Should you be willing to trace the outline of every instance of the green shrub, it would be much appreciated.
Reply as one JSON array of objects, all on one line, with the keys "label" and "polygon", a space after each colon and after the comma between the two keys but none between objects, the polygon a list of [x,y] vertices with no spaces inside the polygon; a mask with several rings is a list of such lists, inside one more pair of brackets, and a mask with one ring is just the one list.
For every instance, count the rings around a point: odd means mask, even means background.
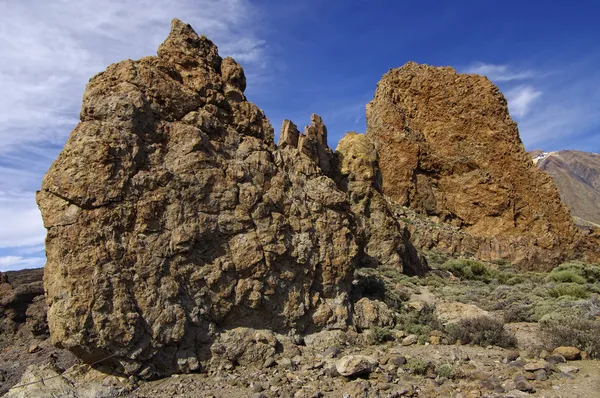
[{"label": "green shrub", "polygon": [[404,369],[409,372],[416,375],[425,375],[428,369],[431,365],[431,363],[427,361],[417,358],[409,358],[406,364],[402,365]]},{"label": "green shrub", "polygon": [[516,346],[517,341],[515,336],[506,331],[504,327],[504,322],[485,316],[481,316],[473,318],[465,319],[450,325],[446,328],[449,336],[449,340],[451,344],[455,343],[459,341],[463,344],[474,344],[482,346],[494,345],[507,348]]},{"label": "green shrub", "polygon": [[435,314],[435,306],[427,304],[419,311],[415,310],[399,313],[397,320],[397,326],[403,330],[410,334],[426,335],[433,330],[443,330],[443,324],[440,322]]},{"label": "green shrub", "polygon": [[554,316],[550,315],[543,318],[540,322],[540,330],[544,333],[546,340],[550,347],[548,348],[554,348],[558,346],[574,346],[587,352],[591,358],[600,358],[600,320],[587,319],[573,316]]},{"label": "green shrub", "polygon": [[393,340],[393,335],[390,329],[381,327],[380,327],[375,326],[370,329],[372,332],[371,337],[372,335],[373,341],[370,341],[371,344],[380,344]]},{"label": "green shrub", "polygon": [[586,287],[587,286],[576,284],[559,284],[555,286],[548,289],[548,294],[550,297],[557,298],[564,296],[570,296],[576,298],[584,299],[589,297],[590,293]]},{"label": "green shrub", "polygon": [[588,264],[580,262],[566,262],[553,269],[550,275],[566,271],[577,275],[584,279],[585,282],[591,283],[595,283],[600,282],[600,265],[596,264]]},{"label": "green shrub", "polygon": [[461,279],[470,280],[477,280],[485,282],[489,282],[498,276],[498,272],[477,261],[465,259],[453,259],[448,261],[447,261],[442,265],[442,269],[449,271],[455,276]]},{"label": "green shrub", "polygon": [[449,379],[453,377],[454,373],[453,365],[449,363],[445,363],[438,365],[436,368],[436,372],[439,377],[443,377]]},{"label": "green shrub", "polygon": [[572,283],[583,284],[587,281],[581,276],[569,270],[561,270],[559,271],[555,269],[548,275],[546,279],[548,282],[565,283]]}]

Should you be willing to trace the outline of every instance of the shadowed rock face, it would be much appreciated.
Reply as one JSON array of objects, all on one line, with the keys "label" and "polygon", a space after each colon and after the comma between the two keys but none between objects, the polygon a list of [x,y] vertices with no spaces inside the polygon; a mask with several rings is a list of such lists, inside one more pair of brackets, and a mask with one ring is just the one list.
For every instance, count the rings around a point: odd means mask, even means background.
[{"label": "shadowed rock face", "polygon": [[580,239],[566,207],[561,201],[556,187],[550,178],[536,169],[522,145],[516,125],[510,118],[504,97],[489,80],[481,76],[457,74],[452,68],[431,66],[410,63],[387,73],[378,84],[374,99],[367,106],[367,136],[372,139],[378,152],[383,180],[383,193],[399,203],[453,225],[473,236],[491,240],[485,245],[498,247],[492,253],[482,249],[482,258],[503,257],[529,268],[548,268],[573,255],[574,247]]},{"label": "shadowed rock face", "polygon": [[[353,196],[351,183],[343,184],[334,156],[327,146],[325,125],[316,114],[302,136],[291,122],[285,122],[279,149],[273,144],[273,129],[262,111],[244,97],[246,82],[242,68],[232,58],[221,59],[214,44],[180,21],[174,19],[169,37],[158,49],[158,56],[116,63],[91,79],[85,91],[80,122],[45,177],[37,198],[48,233],[46,241],[47,262],[44,277],[48,308],[48,321],[53,341],[89,363],[113,354],[117,372],[147,377],[199,370],[211,354],[210,348],[218,331],[240,327],[267,328],[279,332],[345,328],[352,322],[352,303],[348,300],[354,268],[361,265],[384,263],[422,274],[425,268],[409,245],[407,232],[392,220],[379,191],[361,188],[360,197]],[[376,213],[393,229],[394,236],[377,226]],[[377,204],[363,205],[362,196],[374,196]],[[368,205],[376,211],[362,213]]]}]

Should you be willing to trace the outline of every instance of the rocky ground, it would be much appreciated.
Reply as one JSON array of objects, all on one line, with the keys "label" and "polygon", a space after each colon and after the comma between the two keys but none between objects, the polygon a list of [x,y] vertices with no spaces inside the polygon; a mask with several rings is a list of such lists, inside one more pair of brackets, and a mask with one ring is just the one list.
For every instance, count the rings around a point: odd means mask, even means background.
[{"label": "rocky ground", "polygon": [[[278,336],[280,352],[275,353],[257,366],[224,362],[205,374],[185,374],[148,382],[143,382],[108,376],[76,366],[50,382],[29,385],[23,388],[14,388],[7,396],[14,397],[69,396],[75,397],[86,396],[174,397],[424,397],[593,397],[600,387],[600,362],[588,360],[567,361],[563,355],[544,353],[533,357],[525,351],[492,347],[445,345],[405,345],[397,341],[374,346],[359,342],[369,334],[323,332],[309,337],[300,344],[295,344],[290,336]],[[24,383],[59,375],[49,367],[42,367],[24,377]]]},{"label": "rocky ground", "polygon": [[[596,353],[594,343],[563,338],[565,344],[587,345],[589,353],[574,347],[555,347],[544,319],[568,313],[580,316],[598,316],[595,305],[597,284],[577,284],[590,295],[585,299],[564,295],[557,301],[544,302],[540,289],[562,290],[573,283],[548,283],[553,275],[519,274],[522,284],[504,285],[498,279],[504,279],[496,268],[495,279],[485,281],[465,278],[466,268],[459,271],[454,259],[435,265],[436,258],[429,253],[430,262],[439,269],[424,277],[397,276],[392,273],[371,274],[371,282],[378,280],[390,288],[381,298],[392,305],[393,294],[403,294],[401,308],[395,315],[394,327],[328,331],[302,336],[296,334],[280,335],[267,330],[240,328],[224,332],[211,348],[214,357],[197,373],[179,374],[152,381],[112,376],[102,363],[95,369],[79,364],[69,352],[52,347],[46,336],[21,335],[30,337],[6,347],[0,356],[0,366],[4,376],[3,393],[12,387],[7,397],[106,397],[119,396],[160,398],[165,397],[449,397],[594,397],[600,389],[600,362],[588,358]],[[499,321],[500,329],[495,331],[488,325],[484,333],[495,342],[487,345],[484,340],[466,344],[452,340],[456,333],[451,325],[466,325],[464,321],[481,318],[498,320],[506,317],[506,325]],[[382,316],[372,304],[380,301],[374,299],[357,304],[364,322],[375,316]],[[498,294],[512,287],[510,305],[499,304]],[[597,270],[592,266],[571,264],[569,269],[590,272]],[[522,307],[529,301],[531,314],[528,320]],[[534,319],[550,306],[555,309],[538,320]],[[479,279],[495,270],[485,265]],[[460,278],[441,270],[452,267]],[[392,288],[393,276],[400,285]],[[526,289],[541,296],[527,295]],[[517,290],[524,291],[518,301]],[[476,266],[465,260],[462,265]],[[26,330],[27,322],[20,328]]]}]

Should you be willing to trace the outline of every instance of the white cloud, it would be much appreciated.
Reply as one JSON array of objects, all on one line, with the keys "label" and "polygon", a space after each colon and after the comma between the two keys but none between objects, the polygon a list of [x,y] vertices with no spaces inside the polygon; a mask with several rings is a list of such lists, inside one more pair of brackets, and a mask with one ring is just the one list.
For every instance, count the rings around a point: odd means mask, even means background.
[{"label": "white cloud", "polygon": [[7,111],[0,113],[0,154],[23,144],[46,142],[62,143],[69,132],[76,123],[83,90],[88,78],[102,70],[109,64],[123,59],[155,54],[156,49],[168,33],[171,18],[177,17],[191,24],[200,33],[204,33],[219,45],[222,54],[231,55],[250,66],[264,62],[264,42],[258,38],[254,29],[258,15],[247,0],[156,0],[80,0],[76,2],[69,0],[26,0],[0,3],[0,51],[2,58],[0,65],[0,86],[2,90],[0,108]]},{"label": "white cloud", "polygon": [[534,101],[542,95],[542,92],[537,90],[536,88],[530,85],[522,85],[511,89],[506,93],[506,97],[511,115],[517,117],[522,117],[528,114]]},{"label": "white cloud", "polygon": [[32,257],[10,256],[0,256],[0,272],[30,268],[39,268],[44,266],[45,262],[45,258],[41,257]]},{"label": "white cloud", "polygon": [[519,71],[513,69],[506,65],[491,64],[479,62],[464,69],[465,73],[482,75],[488,77],[490,80],[499,82],[506,81],[511,81],[529,79],[536,76],[534,72],[525,70]]},{"label": "white cloud", "polygon": [[158,46],[168,35],[171,19],[178,18],[192,25],[198,33],[206,35],[218,45],[221,55],[234,57],[245,67],[248,76],[260,74],[264,69],[267,58],[265,42],[259,38],[256,28],[261,26],[260,20],[262,16],[249,0],[34,0],[0,1],[0,89],[0,178],[0,267],[43,266],[43,258],[16,253],[16,248],[42,245],[45,233],[33,193],[39,188],[43,174],[48,168],[77,122],[82,95],[88,79],[112,63],[129,58],[133,59],[155,54]]},{"label": "white cloud", "polygon": [[45,232],[39,211],[36,205],[33,193],[23,192],[0,192],[0,249],[38,245],[42,243],[45,237]]}]

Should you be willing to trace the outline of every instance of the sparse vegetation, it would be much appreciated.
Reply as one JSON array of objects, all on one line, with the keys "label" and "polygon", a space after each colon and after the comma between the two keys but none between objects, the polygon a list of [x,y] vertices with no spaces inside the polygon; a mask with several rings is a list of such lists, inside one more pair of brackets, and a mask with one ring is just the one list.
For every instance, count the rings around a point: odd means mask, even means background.
[{"label": "sparse vegetation", "polygon": [[414,310],[400,313],[397,322],[398,327],[410,334],[415,334],[419,336],[423,336],[423,343],[429,337],[429,333],[434,330],[443,330],[443,326],[435,314],[435,307],[431,305],[425,305],[420,311]]},{"label": "sparse vegetation", "polygon": [[548,294],[550,297],[557,298],[564,296],[570,296],[576,298],[584,299],[589,297],[590,293],[586,287],[576,284],[559,284],[548,289]]},{"label": "sparse vegetation", "polygon": [[453,377],[454,371],[453,365],[449,363],[444,363],[437,366],[436,367],[436,372],[439,377],[441,377],[449,379]]},{"label": "sparse vegetation", "polygon": [[582,284],[587,281],[581,276],[569,270],[557,271],[553,270],[546,279],[548,282],[565,283],[573,283]]},{"label": "sparse vegetation", "polygon": [[489,282],[497,276],[497,272],[496,272],[482,263],[477,261],[466,259],[454,259],[446,261],[442,266],[442,269],[449,271],[455,276],[461,279],[470,280],[476,280],[485,282]]},{"label": "sparse vegetation", "polygon": [[388,328],[384,328],[375,326],[370,329],[372,333],[369,335],[373,337],[372,338],[371,344],[380,344],[393,340],[393,336],[392,331]]},{"label": "sparse vegetation", "polygon": [[419,358],[409,358],[403,368],[408,372],[415,375],[425,375],[428,369],[431,365],[430,362],[423,360]]},{"label": "sparse vegetation", "polygon": [[455,324],[449,325],[446,329],[449,336],[450,343],[455,343],[459,341],[463,344],[473,344],[483,346],[495,345],[506,348],[515,347],[517,342],[515,336],[506,331],[504,327],[504,322],[485,316],[481,316],[475,318],[465,319]]},{"label": "sparse vegetation", "polygon": [[540,322],[540,327],[546,338],[550,348],[554,348],[558,346],[573,346],[587,352],[591,358],[600,358],[600,321],[595,319],[587,319],[575,316],[550,316],[543,318]]}]

